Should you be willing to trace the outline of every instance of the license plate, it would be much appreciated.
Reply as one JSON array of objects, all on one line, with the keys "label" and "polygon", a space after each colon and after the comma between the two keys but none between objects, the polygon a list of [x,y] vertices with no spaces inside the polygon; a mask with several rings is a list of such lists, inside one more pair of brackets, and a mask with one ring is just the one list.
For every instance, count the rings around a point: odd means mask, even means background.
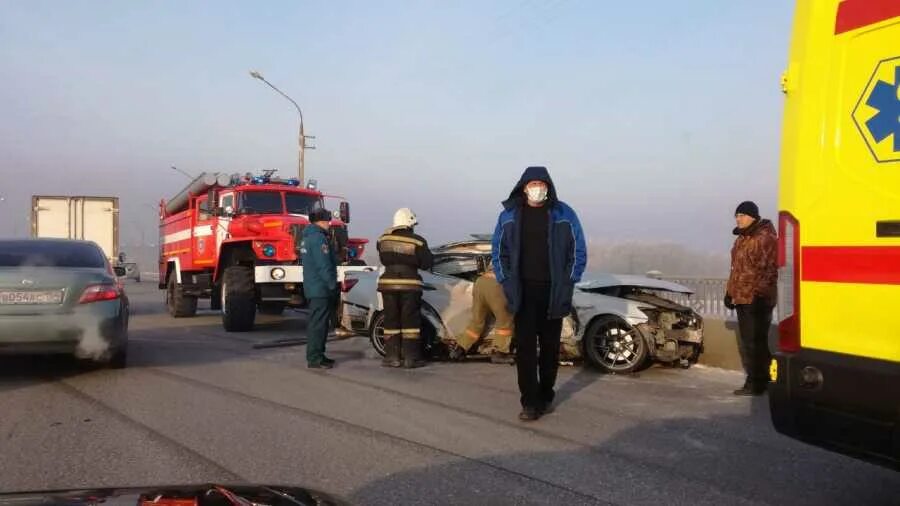
[{"label": "license plate", "polygon": [[13,305],[44,304],[62,304],[63,291],[59,290],[55,291],[0,291],[0,305]]}]

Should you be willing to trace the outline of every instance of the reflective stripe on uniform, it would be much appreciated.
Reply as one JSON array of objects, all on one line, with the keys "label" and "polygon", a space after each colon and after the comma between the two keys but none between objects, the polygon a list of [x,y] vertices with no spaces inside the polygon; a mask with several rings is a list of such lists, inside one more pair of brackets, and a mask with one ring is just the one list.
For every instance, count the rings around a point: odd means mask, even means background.
[{"label": "reflective stripe on uniform", "polygon": [[380,237],[378,241],[379,243],[383,241],[393,241],[404,242],[416,245],[417,246],[424,246],[423,242],[419,240],[414,238],[396,235],[391,234],[387,234]]},{"label": "reflective stripe on uniform", "polygon": [[401,333],[406,334],[418,334],[420,333],[420,329],[401,329]]},{"label": "reflective stripe on uniform", "polygon": [[511,336],[514,332],[510,329],[494,329],[493,333],[497,335],[506,337],[507,336]]},{"label": "reflective stripe on uniform", "polygon": [[384,329],[384,335],[396,335],[401,333],[401,330],[397,329]]},{"label": "reflective stripe on uniform", "polygon": [[476,339],[480,337],[480,334],[470,329],[466,329],[466,333],[471,337]]}]

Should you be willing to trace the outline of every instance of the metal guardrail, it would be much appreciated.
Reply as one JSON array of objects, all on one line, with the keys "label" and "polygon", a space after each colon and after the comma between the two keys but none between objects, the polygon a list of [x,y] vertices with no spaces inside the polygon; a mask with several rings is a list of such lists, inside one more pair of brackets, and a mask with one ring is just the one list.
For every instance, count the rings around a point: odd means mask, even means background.
[{"label": "metal guardrail", "polygon": [[[719,278],[673,277],[663,277],[662,279],[683,285],[693,290],[694,294],[689,296],[680,294],[666,294],[667,298],[671,299],[677,303],[691,307],[704,317],[711,317],[724,320],[736,320],[736,312],[724,306],[724,296],[728,279]],[[773,321],[778,321],[777,307],[773,315]]]}]

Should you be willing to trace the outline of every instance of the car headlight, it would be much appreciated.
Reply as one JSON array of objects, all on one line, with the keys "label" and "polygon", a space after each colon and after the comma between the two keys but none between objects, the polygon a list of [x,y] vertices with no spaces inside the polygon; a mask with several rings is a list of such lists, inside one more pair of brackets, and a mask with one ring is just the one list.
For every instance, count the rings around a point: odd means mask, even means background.
[{"label": "car headlight", "polygon": [[286,274],[285,270],[281,267],[271,268],[270,274],[271,278],[275,280],[281,280],[285,278]]},{"label": "car headlight", "polygon": [[268,257],[272,257],[274,256],[276,251],[275,247],[271,244],[265,244],[262,248],[262,252],[264,256]]}]

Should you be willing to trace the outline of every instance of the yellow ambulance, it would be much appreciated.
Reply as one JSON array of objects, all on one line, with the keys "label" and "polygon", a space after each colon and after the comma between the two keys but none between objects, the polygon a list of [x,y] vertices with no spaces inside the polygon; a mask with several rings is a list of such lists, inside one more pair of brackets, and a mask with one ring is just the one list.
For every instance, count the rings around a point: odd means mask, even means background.
[{"label": "yellow ambulance", "polygon": [[786,99],[783,128],[779,207],[779,343],[770,367],[770,404],[773,423],[779,433],[900,470],[900,0],[798,0],[796,9],[789,60],[782,84]]}]

